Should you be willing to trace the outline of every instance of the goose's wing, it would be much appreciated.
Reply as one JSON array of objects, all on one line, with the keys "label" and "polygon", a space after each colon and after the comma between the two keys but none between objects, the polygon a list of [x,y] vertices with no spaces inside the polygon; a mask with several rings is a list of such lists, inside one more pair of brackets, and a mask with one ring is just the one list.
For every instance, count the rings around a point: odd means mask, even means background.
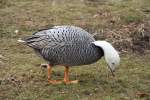
[{"label": "goose's wing", "polygon": [[72,26],[55,26],[51,28],[51,29],[39,31],[40,32],[33,33],[33,35],[28,37],[22,40],[25,41],[27,45],[35,49],[50,48],[55,48],[59,47],[60,48],[65,45],[69,45],[80,44],[82,42],[87,42],[88,36],[89,38],[89,33],[78,27]]},{"label": "goose's wing", "polygon": [[24,43],[30,47],[34,48],[35,49],[39,49],[51,47],[55,47],[58,46],[56,47],[61,46],[65,44],[61,41],[61,42],[56,41],[53,39],[48,35],[34,35],[27,37],[22,40],[26,42]]}]

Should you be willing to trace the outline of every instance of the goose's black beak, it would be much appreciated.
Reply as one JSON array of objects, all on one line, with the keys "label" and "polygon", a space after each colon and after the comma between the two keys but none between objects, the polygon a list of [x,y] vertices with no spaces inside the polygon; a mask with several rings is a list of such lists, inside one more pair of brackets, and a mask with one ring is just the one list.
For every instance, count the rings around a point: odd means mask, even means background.
[{"label": "goose's black beak", "polygon": [[113,77],[115,77],[115,73],[114,75],[115,70],[114,72],[108,64],[108,68],[109,68],[111,73]]}]

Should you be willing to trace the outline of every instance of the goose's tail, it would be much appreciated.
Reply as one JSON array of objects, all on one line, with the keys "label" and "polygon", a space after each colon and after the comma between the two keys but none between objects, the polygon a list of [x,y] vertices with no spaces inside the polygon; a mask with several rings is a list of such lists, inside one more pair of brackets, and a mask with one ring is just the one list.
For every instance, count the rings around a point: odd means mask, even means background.
[{"label": "goose's tail", "polygon": [[26,41],[25,41],[20,38],[17,40],[17,41],[21,43],[26,43]]},{"label": "goose's tail", "polygon": [[[21,39],[18,39],[18,42],[24,44],[32,48],[34,48],[34,49],[38,49],[38,50],[44,47],[47,45],[47,43],[49,43],[49,42],[47,42],[48,40],[47,40],[47,36],[46,35],[31,35],[31,36],[26,36],[27,37],[21,38]],[[46,43],[45,43],[46,42]]]}]

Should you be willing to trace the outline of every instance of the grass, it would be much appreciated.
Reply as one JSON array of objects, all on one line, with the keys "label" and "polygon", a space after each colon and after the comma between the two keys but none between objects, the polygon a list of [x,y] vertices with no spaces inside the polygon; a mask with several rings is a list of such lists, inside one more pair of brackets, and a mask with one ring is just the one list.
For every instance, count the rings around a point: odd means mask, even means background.
[{"label": "grass", "polygon": [[[5,0],[7,1],[0,0],[0,48],[0,55],[4,55],[5,59],[0,59],[3,64],[0,63],[0,99],[3,100],[64,100],[68,99],[69,100],[146,100],[150,99],[150,72],[149,68],[150,64],[149,59],[150,59],[149,55],[123,54],[121,54],[121,64],[119,68],[116,72],[116,77],[112,77],[108,70],[107,70],[105,61],[103,59],[94,64],[90,65],[83,66],[79,66],[70,70],[71,74],[70,76],[72,80],[76,79],[80,80],[79,84],[67,85],[63,84],[57,85],[52,85],[47,82],[46,69],[40,68],[39,65],[45,62],[35,54],[33,53],[32,49],[25,46],[17,43],[17,39],[21,37],[26,36],[39,29],[49,27],[55,25],[60,25],[65,24],[74,25],[82,27],[91,33],[96,32],[101,32],[101,29],[116,29],[123,25],[126,25],[132,23],[142,23],[149,20],[149,12],[150,8],[149,4],[149,0],[94,0],[82,0],[84,1],[77,0],[73,1],[69,0],[60,0],[62,1],[54,0]],[[63,75],[64,67],[57,67],[53,69],[53,79],[62,79]],[[17,33],[13,32],[16,30],[20,31]]]}]

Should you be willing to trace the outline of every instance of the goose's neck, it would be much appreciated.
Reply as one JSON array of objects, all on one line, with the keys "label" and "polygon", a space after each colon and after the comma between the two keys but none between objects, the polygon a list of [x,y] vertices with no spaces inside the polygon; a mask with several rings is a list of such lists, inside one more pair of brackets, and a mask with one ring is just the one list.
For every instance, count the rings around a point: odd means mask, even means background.
[{"label": "goose's neck", "polygon": [[119,54],[118,53],[115,49],[109,42],[105,41],[96,41],[94,42],[93,42],[96,46],[101,47],[103,50],[105,59],[108,65],[110,65],[110,64],[112,61],[119,64],[120,60]]}]

